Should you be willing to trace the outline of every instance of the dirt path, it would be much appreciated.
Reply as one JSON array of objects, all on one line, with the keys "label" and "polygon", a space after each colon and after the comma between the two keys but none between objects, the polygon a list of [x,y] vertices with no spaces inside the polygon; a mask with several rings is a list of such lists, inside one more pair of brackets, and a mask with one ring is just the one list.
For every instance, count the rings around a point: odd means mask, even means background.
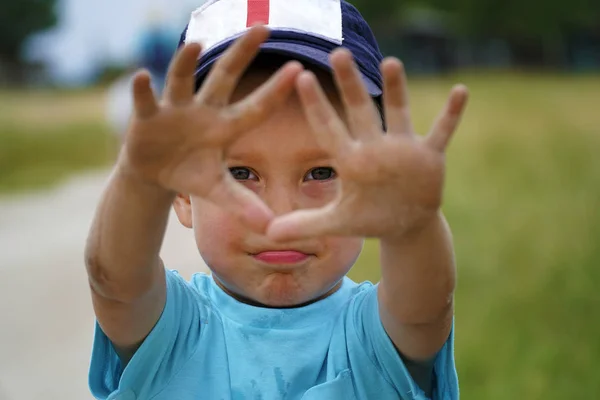
[{"label": "dirt path", "polygon": [[[78,177],[52,191],[19,197],[0,198],[0,400],[82,400],[91,399],[87,385],[87,372],[90,354],[94,320],[83,263],[83,251],[85,239],[96,204],[108,174],[103,171]],[[186,276],[206,268],[198,254],[190,231],[182,228],[172,215],[162,254],[169,267],[178,269]]]}]

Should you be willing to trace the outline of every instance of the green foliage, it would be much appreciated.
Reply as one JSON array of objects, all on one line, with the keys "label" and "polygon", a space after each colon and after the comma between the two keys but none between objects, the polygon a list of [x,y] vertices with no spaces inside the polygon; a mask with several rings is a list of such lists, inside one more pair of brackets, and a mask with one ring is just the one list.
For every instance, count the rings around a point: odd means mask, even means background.
[{"label": "green foliage", "polygon": [[[554,37],[564,33],[567,29],[593,21],[593,15],[599,16],[600,8],[596,2],[585,0],[575,0],[569,3],[555,0],[548,1],[536,0],[523,1],[519,0],[488,0],[484,1],[472,0],[456,0],[452,1],[434,0],[424,0],[423,3],[438,9],[452,12],[456,18],[457,26],[464,34],[508,38]],[[592,19],[583,18],[584,14]]]},{"label": "green foliage", "polygon": [[18,61],[23,44],[30,35],[39,31],[52,27],[57,22],[56,8],[56,0],[10,0],[2,2],[0,10],[0,59],[4,59],[12,62]]},{"label": "green foliage", "polygon": [[456,32],[473,39],[490,37],[507,39],[532,38],[554,38],[574,30],[598,27],[600,19],[600,1],[594,0],[575,0],[568,2],[557,0],[413,0],[404,1],[384,0],[375,1],[362,0],[354,0],[353,2],[378,31],[380,21],[387,21],[413,8],[423,8],[435,10],[452,15],[452,27]]}]

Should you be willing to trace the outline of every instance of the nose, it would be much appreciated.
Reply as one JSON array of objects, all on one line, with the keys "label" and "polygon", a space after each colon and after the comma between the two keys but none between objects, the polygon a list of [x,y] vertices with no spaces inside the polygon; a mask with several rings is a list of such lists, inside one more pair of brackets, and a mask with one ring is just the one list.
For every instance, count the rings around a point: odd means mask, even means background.
[{"label": "nose", "polygon": [[285,184],[281,182],[272,182],[266,186],[262,194],[263,201],[266,203],[273,212],[277,216],[289,213],[299,208],[299,194],[297,188],[290,184]]}]

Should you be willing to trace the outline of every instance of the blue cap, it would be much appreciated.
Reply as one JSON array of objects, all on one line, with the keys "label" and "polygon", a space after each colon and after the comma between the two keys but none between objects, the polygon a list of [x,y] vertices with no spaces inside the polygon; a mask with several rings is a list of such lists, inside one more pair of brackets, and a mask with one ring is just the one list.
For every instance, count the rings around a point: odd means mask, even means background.
[{"label": "blue cap", "polygon": [[[340,0],[341,12],[341,47],[347,48],[352,54],[359,68],[368,91],[373,98],[381,96],[383,88],[383,79],[379,68],[383,58],[374,35],[370,27],[358,10],[345,0]],[[310,64],[331,71],[329,56],[334,49],[340,47],[340,43],[306,32],[279,26],[280,27],[270,27],[271,35],[261,46],[260,54],[276,54]],[[239,35],[238,33],[220,41],[200,57],[196,74],[197,80],[201,79],[206,75],[213,64]],[[181,36],[179,47],[185,43],[190,25],[188,25]],[[301,1],[295,1],[296,8],[294,12],[301,13],[302,6]],[[201,26],[195,29],[202,30]]]}]

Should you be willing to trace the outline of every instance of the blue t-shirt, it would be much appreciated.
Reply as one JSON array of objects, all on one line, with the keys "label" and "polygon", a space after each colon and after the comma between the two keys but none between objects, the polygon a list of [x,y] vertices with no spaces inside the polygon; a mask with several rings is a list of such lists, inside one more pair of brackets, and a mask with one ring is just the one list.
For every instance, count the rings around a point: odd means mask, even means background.
[{"label": "blue t-shirt", "polygon": [[[376,286],[368,282],[359,285],[345,277],[339,290],[325,299],[303,307],[291,309],[268,309],[241,303],[224,292],[208,274],[196,274],[189,283],[173,271],[167,271],[167,299],[163,313],[152,331],[124,369],[110,341],[97,324],[90,373],[90,388],[96,399],[125,400],[284,400],[426,399],[425,395],[411,377],[379,320]],[[458,384],[453,355],[453,334],[435,359],[433,399],[458,399]]]}]

